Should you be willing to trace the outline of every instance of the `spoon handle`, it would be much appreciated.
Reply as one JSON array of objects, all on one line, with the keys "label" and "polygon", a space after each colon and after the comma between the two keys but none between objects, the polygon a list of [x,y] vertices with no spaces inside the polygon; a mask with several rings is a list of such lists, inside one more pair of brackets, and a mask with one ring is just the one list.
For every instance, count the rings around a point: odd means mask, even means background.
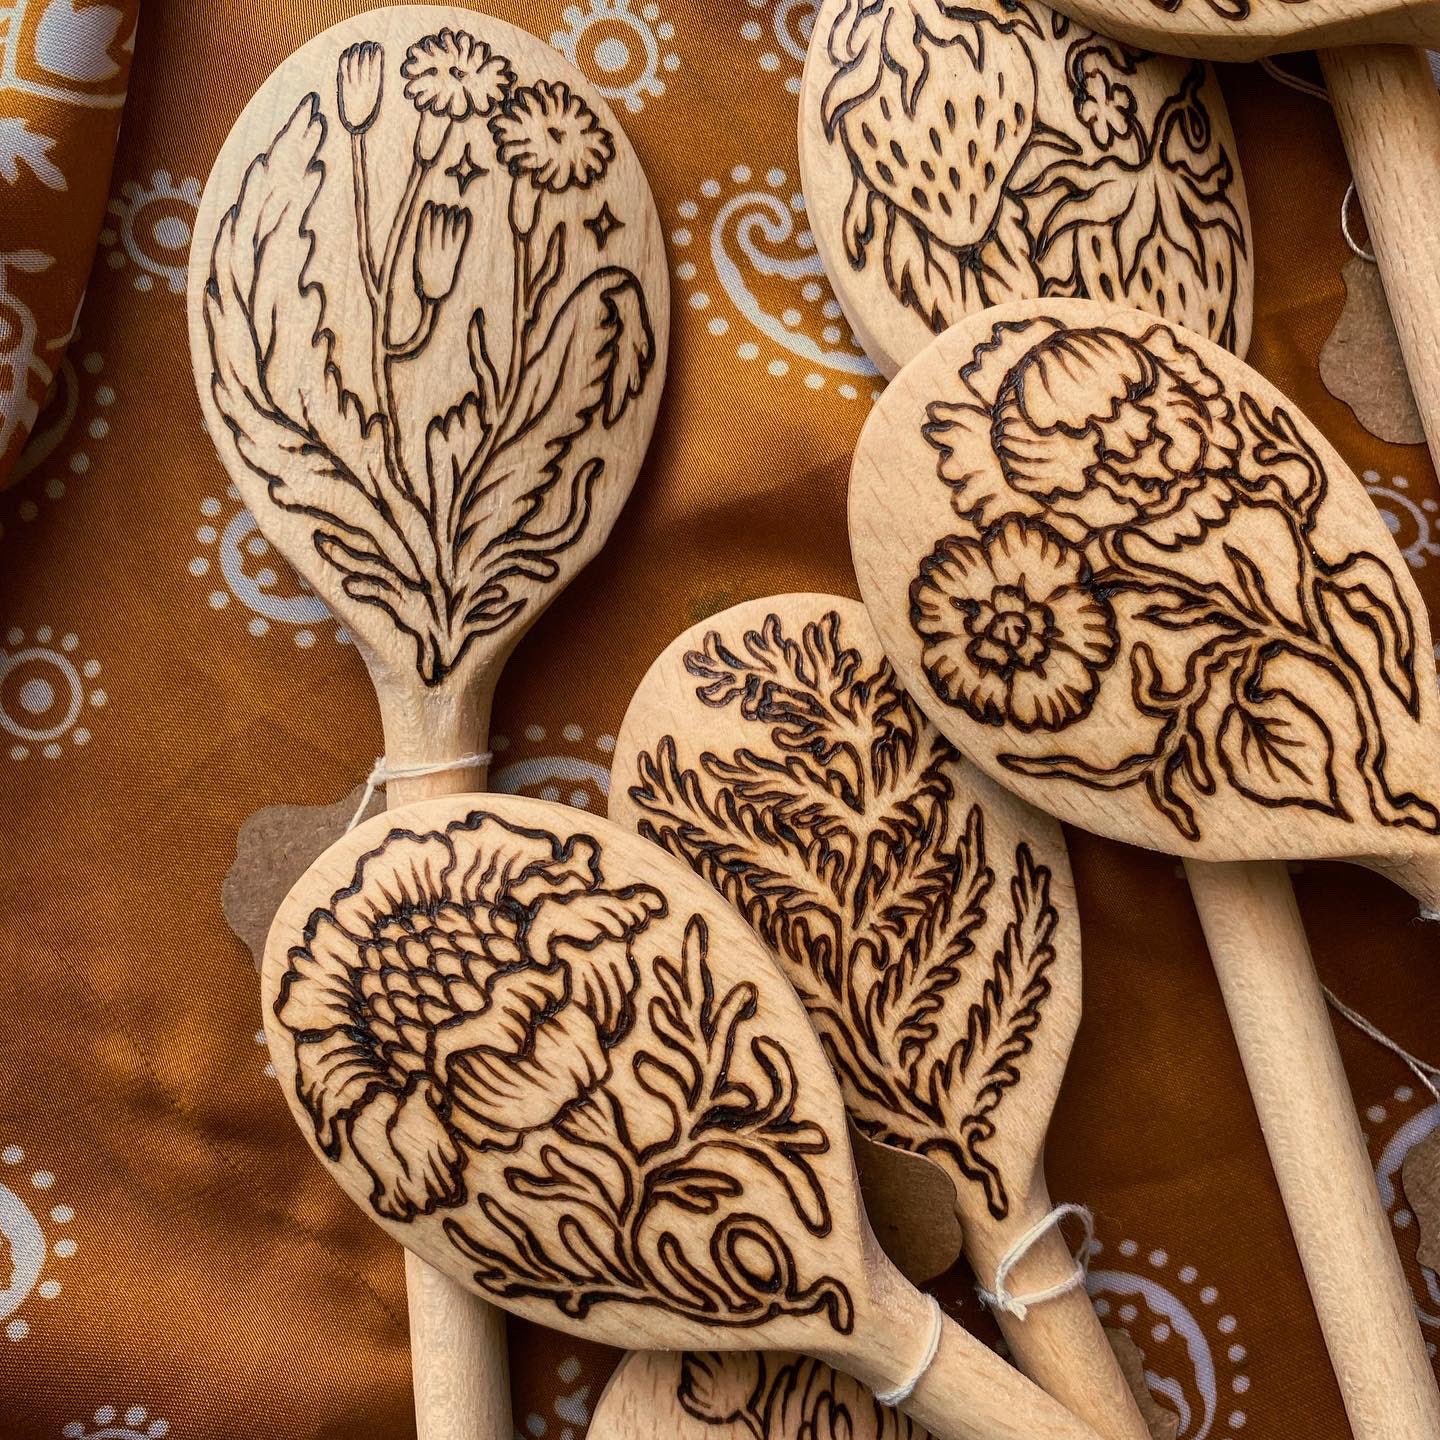
[{"label": "spoon handle", "polygon": [[[910,1397],[899,1407],[938,1440],[1101,1440],[1096,1430],[1062,1406],[948,1316],[943,1316],[939,1345],[934,1358]],[[894,1384],[895,1376],[856,1375],[877,1390]],[[849,1357],[847,1368],[856,1369],[856,1357]]]},{"label": "spoon handle", "polygon": [[[1150,1432],[1083,1284],[1028,1308],[1024,1318],[997,1309],[995,1316],[1017,1365],[1037,1384],[1107,1440],[1150,1440]],[[1036,1178],[1024,1205],[1016,1205],[1004,1220],[997,1220],[982,1206],[971,1207],[961,1218],[967,1256],[986,1288],[994,1288],[998,1267],[1017,1240],[1048,1214],[1051,1204],[1042,1175]],[[1050,1228],[1027,1251],[1006,1280],[1010,1293],[1022,1296],[1062,1283],[1074,1274],[1076,1261],[1058,1228]]]},{"label": "spoon handle", "polygon": [[1187,861],[1186,870],[1292,1231],[1356,1440],[1436,1440],[1440,1435],[1440,1397],[1375,1180],[1321,989],[1283,862],[1215,864]]},{"label": "spoon handle", "polygon": [[[504,1314],[407,1250],[405,1256],[413,1392],[415,1404],[417,1440],[513,1440]],[[379,694],[387,762],[392,769],[423,766],[482,752],[487,741],[491,689],[478,693],[447,693],[424,697]],[[389,781],[386,787],[387,809],[421,800],[483,790],[488,776],[483,766]]]},{"label": "spoon handle", "polygon": [[1366,221],[1432,458],[1440,468],[1440,355],[1434,343],[1440,323],[1440,198],[1433,181],[1440,150],[1440,97],[1423,50],[1398,46],[1361,46],[1322,52],[1320,58]]}]

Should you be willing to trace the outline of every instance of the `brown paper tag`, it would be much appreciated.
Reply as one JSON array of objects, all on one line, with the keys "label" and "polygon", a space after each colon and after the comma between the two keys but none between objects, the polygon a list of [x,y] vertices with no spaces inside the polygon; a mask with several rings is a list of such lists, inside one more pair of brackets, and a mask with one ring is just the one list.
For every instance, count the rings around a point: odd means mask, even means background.
[{"label": "brown paper tag", "polygon": [[1133,1394],[1153,1440],[1177,1440],[1180,1424],[1179,1416],[1158,1402],[1149,1388],[1145,1375],[1143,1353],[1125,1331],[1108,1327],[1105,1332],[1116,1355],[1122,1372]]},{"label": "brown paper tag", "polygon": [[1440,1272],[1440,1129],[1436,1129],[1412,1147],[1402,1163],[1401,1178],[1406,1200],[1415,1217],[1419,1235],[1418,1258],[1422,1266]]},{"label": "brown paper tag", "polygon": [[961,1255],[963,1239],[952,1181],[928,1159],[871,1142],[850,1126],[850,1136],[864,1204],[878,1242],[897,1268],[917,1286],[947,1272]]},{"label": "brown paper tag", "polygon": [[1374,436],[1391,444],[1420,444],[1426,440],[1377,266],[1356,256],[1345,265],[1346,300],[1339,322],[1322,349],[1319,364],[1321,378],[1327,389],[1351,408],[1359,422]]},{"label": "brown paper tag", "polygon": [[330,806],[277,805],[258,810],[244,821],[237,836],[237,856],[221,887],[222,911],[231,929],[251,951],[257,970],[261,963],[271,922],[285,896],[317,857],[346,830],[364,791],[359,785],[349,795]]}]

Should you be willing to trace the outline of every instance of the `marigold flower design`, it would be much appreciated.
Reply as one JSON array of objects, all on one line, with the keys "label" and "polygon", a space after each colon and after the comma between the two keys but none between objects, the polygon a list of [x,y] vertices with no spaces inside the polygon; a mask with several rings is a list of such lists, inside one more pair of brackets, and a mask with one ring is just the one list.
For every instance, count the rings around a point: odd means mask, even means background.
[{"label": "marigold flower design", "polygon": [[407,81],[403,91],[419,111],[461,122],[473,116],[488,116],[514,83],[516,74],[504,57],[494,53],[489,45],[466,32],[446,28],[411,45],[400,71]]},{"label": "marigold flower design", "polygon": [[604,175],[615,154],[614,141],[591,108],[562,81],[542,81],[513,91],[489,123],[497,148],[498,158],[516,178],[526,174],[537,189],[557,193],[572,188],[588,188]]},{"label": "marigold flower design", "polygon": [[[552,1123],[610,1075],[610,1048],[630,1029],[639,974],[631,943],[666,906],[661,894],[648,886],[603,887],[596,844],[585,836],[563,841],[483,814],[427,834],[394,833],[358,864],[352,885],[311,918],[304,945],[294,949],[274,1007],[276,1019],[294,1035],[298,1096],[313,1120],[317,1141],[332,1160],[348,1148],[373,1178],[372,1204],[381,1215],[402,1221],[461,1199],[466,1149],[514,1149],[527,1133]],[[475,858],[463,869],[452,836],[473,831],[465,852]]]},{"label": "marigold flower design", "polygon": [[1042,522],[1011,514],[977,540],[958,536],[945,537],[926,559],[910,589],[912,625],[924,642],[924,669],[938,697],[986,724],[1011,724],[1024,731],[1061,729],[1090,711],[1099,688],[1101,671],[1113,660],[1118,641],[1113,611],[1107,601],[1093,590],[1085,557]]},{"label": "marigold flower design", "polygon": [[[962,514],[978,509],[982,520],[996,498],[1029,500],[1047,523],[1075,544],[1143,524],[1147,538],[1162,547],[1195,543],[1224,519],[1237,501],[1235,483],[1242,442],[1220,380],[1168,326],[1159,324],[1137,340],[1110,328],[1065,329],[1048,319],[998,324],[961,377],[976,403],[935,402],[928,409],[927,439],[943,454],[938,473],[955,488],[954,506]],[[984,435],[991,468],[976,467],[977,445],[961,443],[978,432]]]}]

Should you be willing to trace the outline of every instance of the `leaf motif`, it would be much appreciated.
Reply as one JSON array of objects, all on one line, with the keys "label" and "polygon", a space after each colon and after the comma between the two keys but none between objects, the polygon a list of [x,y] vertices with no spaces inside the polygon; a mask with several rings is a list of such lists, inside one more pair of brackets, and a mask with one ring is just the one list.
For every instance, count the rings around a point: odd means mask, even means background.
[{"label": "leaf motif", "polygon": [[1318,713],[1285,688],[1260,689],[1257,683],[1243,684],[1238,678],[1233,685],[1231,701],[1219,726],[1215,742],[1220,763],[1229,781],[1242,793],[1265,806],[1297,805],[1339,818],[1348,818],[1340,799],[1334,769],[1334,740]]},{"label": "leaf motif", "polygon": [[280,507],[315,518],[317,547],[344,572],[362,579],[360,599],[380,598],[413,632],[423,626],[425,556],[412,553],[398,527],[396,495],[386,468],[383,420],[365,416],[358,398],[346,389],[333,357],[334,337],[325,326],[324,288],[306,278],[315,243],[307,218],[326,174],[319,156],[327,131],[316,94],[303,99],[267,150],[249,164],[236,201],[219,226],[203,304],[213,365],[211,392],[218,411],[230,426],[239,455],[266,484],[269,498]]},{"label": "leaf motif", "polygon": [[708,1215],[717,1214],[722,1200],[738,1198],[743,1192],[743,1187],[735,1176],[711,1169],[691,1165],[666,1167],[658,1171],[651,1187],[651,1195],[658,1201],[667,1201],[690,1213]]},{"label": "leaf motif", "polygon": [[1337,598],[1351,617],[1369,630],[1378,648],[1381,679],[1415,720],[1420,716],[1420,694],[1416,671],[1416,637],[1413,617],[1394,572],[1372,553],[1353,553],[1329,571],[1321,594]]}]

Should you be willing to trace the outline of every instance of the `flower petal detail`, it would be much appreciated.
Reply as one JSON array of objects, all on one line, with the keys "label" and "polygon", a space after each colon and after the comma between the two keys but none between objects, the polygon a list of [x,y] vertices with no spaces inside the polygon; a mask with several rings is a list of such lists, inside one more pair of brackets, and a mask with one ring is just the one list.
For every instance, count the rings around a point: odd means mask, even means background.
[{"label": "flower petal detail", "polygon": [[455,851],[445,836],[434,833],[422,836],[393,831],[380,846],[361,859],[352,888],[332,906],[337,924],[352,935],[362,936],[378,932],[382,923],[406,912],[434,907],[446,899],[448,879],[455,862]]},{"label": "flower petal detail", "polygon": [[374,1181],[371,1201],[378,1213],[394,1220],[409,1220],[462,1198],[463,1157],[460,1146],[447,1129],[439,1111],[437,1091],[432,1082],[423,1079],[401,1099],[388,1090],[375,1098],[355,1119],[351,1134],[351,1147]]}]

